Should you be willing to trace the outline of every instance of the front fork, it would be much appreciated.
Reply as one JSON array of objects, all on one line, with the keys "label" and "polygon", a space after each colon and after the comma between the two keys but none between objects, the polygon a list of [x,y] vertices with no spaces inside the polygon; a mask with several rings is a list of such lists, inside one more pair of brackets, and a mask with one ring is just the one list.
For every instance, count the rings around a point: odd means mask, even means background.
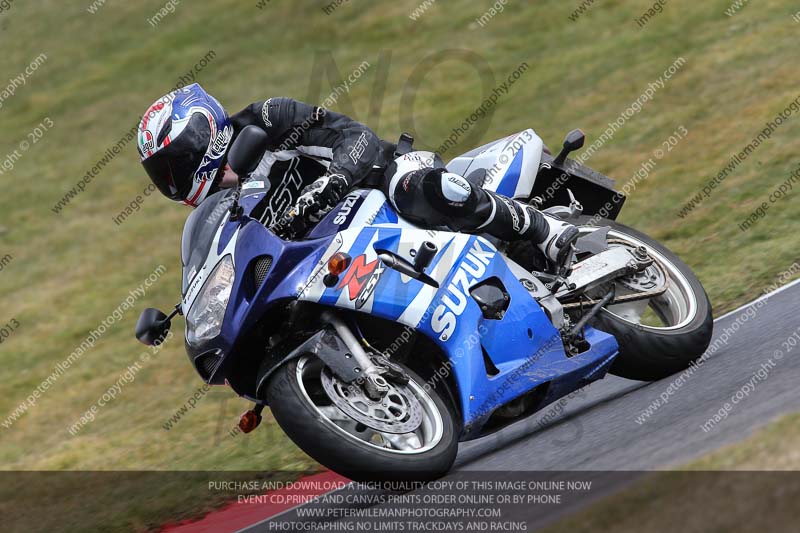
[{"label": "front fork", "polygon": [[389,386],[382,374],[381,369],[375,365],[369,355],[350,329],[338,315],[331,311],[324,311],[321,316],[322,320],[331,325],[349,350],[345,357],[352,358],[355,365],[353,372],[362,375],[364,388],[370,399],[379,400],[388,392]]}]

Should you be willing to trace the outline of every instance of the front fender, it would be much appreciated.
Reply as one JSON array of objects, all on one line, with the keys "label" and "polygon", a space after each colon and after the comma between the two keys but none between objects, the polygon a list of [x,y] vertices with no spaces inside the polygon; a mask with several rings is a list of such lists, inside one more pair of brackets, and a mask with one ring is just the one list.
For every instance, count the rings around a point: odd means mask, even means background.
[{"label": "front fender", "polygon": [[337,332],[331,327],[325,327],[313,335],[299,346],[295,348],[286,356],[267,357],[262,363],[258,371],[256,393],[259,398],[265,399],[265,387],[270,377],[279,367],[287,362],[305,355],[313,355],[321,359],[334,373],[338,377],[348,384],[358,379],[359,375],[355,370],[356,366],[351,364],[355,360],[350,355],[348,348]]}]

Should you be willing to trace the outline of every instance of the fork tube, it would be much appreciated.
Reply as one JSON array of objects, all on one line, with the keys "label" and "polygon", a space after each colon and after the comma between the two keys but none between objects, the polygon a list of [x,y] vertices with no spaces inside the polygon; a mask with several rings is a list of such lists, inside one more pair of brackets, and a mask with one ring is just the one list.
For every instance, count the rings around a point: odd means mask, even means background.
[{"label": "fork tube", "polygon": [[347,346],[361,370],[367,375],[379,372],[358,340],[347,325],[335,313],[328,311],[324,311],[321,316],[322,320],[332,325],[342,340]]}]

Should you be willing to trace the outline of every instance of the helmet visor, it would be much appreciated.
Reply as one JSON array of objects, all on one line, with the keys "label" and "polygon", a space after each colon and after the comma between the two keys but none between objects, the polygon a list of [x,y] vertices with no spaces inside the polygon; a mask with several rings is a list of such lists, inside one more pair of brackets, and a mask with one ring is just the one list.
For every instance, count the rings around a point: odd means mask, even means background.
[{"label": "helmet visor", "polygon": [[201,114],[194,114],[185,128],[176,139],[156,152],[150,157],[142,161],[142,165],[150,178],[162,194],[173,200],[184,201],[192,189],[192,183],[206,153],[211,137],[210,126],[206,117]]}]

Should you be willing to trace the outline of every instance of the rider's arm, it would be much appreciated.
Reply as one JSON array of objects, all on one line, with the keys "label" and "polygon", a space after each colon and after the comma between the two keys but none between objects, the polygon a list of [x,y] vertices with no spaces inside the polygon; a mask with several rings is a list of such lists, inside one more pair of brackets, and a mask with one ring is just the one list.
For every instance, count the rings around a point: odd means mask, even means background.
[{"label": "rider's arm", "polygon": [[252,104],[230,118],[238,132],[245,126],[253,124],[265,130],[270,136],[275,150],[294,150],[330,161],[329,173],[343,175],[349,188],[367,176],[381,148],[381,143],[376,134],[366,126],[342,114],[309,105],[289,98],[279,97]]}]

